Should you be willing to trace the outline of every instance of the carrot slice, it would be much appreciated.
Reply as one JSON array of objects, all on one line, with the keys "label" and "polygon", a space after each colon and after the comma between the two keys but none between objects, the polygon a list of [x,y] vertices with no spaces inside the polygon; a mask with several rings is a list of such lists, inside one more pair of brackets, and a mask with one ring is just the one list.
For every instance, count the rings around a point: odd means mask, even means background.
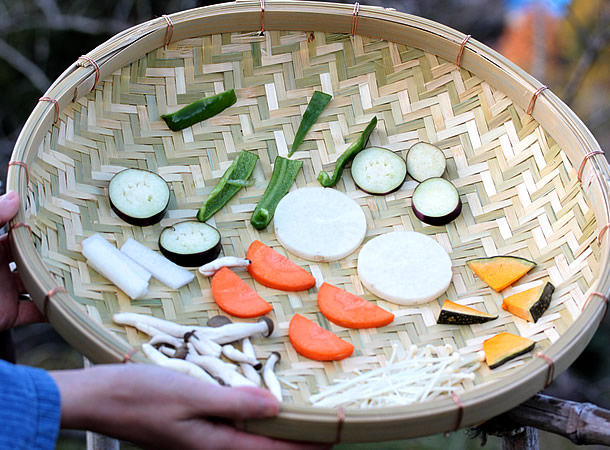
[{"label": "carrot slice", "polygon": [[247,267],[248,273],[258,282],[268,287],[280,290],[289,291],[300,291],[309,289],[315,286],[316,282],[314,277],[302,268],[270,247],[255,239],[251,244],[245,257],[252,262]]},{"label": "carrot slice", "polygon": [[235,273],[226,267],[222,267],[212,278],[211,282],[212,294],[219,307],[224,311],[234,316],[242,318],[249,318],[258,317],[269,313],[272,309],[272,305],[259,296],[254,289],[250,286]]},{"label": "carrot slice", "polygon": [[354,347],[352,344],[340,338],[333,333],[325,329],[308,319],[296,313],[291,320],[289,326],[289,338],[292,345],[299,354],[308,358],[319,361],[334,361],[343,359],[348,357],[353,353]]},{"label": "carrot slice", "polygon": [[394,315],[378,306],[342,289],[327,283],[323,283],[320,287],[318,293],[318,305],[320,310],[325,317],[332,322],[338,325],[349,328],[372,328],[384,326],[390,323],[394,320]]}]

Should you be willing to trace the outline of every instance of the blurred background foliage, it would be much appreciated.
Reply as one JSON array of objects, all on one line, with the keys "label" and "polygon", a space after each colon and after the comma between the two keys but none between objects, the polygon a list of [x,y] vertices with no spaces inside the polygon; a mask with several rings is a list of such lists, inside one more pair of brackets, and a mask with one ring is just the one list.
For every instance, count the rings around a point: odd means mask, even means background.
[{"label": "blurred background foliage", "polygon": [[[362,4],[382,6],[428,18],[452,27],[485,43],[533,75],[567,103],[595,135],[603,149],[610,149],[610,0],[367,0]],[[4,86],[0,106],[0,194],[4,191],[7,163],[20,130],[38,100],[53,81],[78,58],[120,31],[161,15],[208,4],[192,0],[19,0],[0,0],[0,86]],[[610,320],[606,319],[585,351],[571,368],[559,377],[546,392],[565,399],[592,402],[606,408],[610,408],[610,360],[606,344],[610,341]],[[34,325],[17,330],[15,337],[19,362],[49,369],[78,367],[82,365],[82,357],[67,346],[48,325]],[[481,444],[459,432],[446,439],[441,436],[378,445],[374,448],[479,448]],[[83,448],[82,434],[64,433],[59,448]],[[566,439],[542,435],[542,448],[572,448]],[[500,441],[496,438],[489,441],[486,448],[500,448]],[[345,446],[340,448],[372,448],[368,446]]]}]

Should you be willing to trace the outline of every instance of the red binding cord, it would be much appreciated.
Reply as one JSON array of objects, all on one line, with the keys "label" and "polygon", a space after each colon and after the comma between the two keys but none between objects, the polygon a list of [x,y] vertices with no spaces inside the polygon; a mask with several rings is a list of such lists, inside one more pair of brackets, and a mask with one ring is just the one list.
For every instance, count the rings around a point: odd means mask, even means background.
[{"label": "red binding cord", "polygon": [[27,164],[23,162],[19,161],[9,161],[8,166],[19,166],[24,168],[26,172],[26,177],[27,183],[29,186],[29,170]]},{"label": "red binding cord", "polygon": [[138,350],[137,348],[133,348],[123,356],[122,363],[127,363]]},{"label": "red binding cord", "polygon": [[337,429],[335,441],[334,443],[337,444],[341,442],[341,436],[345,420],[345,414],[344,410],[342,406],[339,406],[337,412]]},{"label": "red binding cord", "polygon": [[164,41],[164,48],[166,48],[170,44],[173,37],[174,26],[173,22],[169,16],[167,15],[162,15],[162,16],[165,20],[167,22],[167,26]]},{"label": "red binding cord", "polygon": [[264,19],[265,8],[265,4],[264,0],[260,0],[261,16],[261,30],[259,33],[260,37],[264,35],[265,28]]},{"label": "red binding cord", "polygon": [[43,303],[43,317],[48,320],[48,309],[50,301],[50,298],[54,295],[60,292],[67,293],[66,289],[62,286],[57,286],[49,291],[44,298]]},{"label": "red binding cord", "polygon": [[357,1],[354,5],[352,20],[351,34],[353,37],[356,33],[357,26],[359,14],[360,6],[358,2]]},{"label": "red binding cord", "polygon": [[544,90],[548,89],[549,88],[545,85],[544,85],[539,88],[533,94],[526,112],[527,115],[531,115],[533,111],[534,107],[535,104],[538,97]]},{"label": "red binding cord", "polygon": [[55,116],[54,123],[58,122],[60,113],[59,104],[57,100],[50,97],[43,97],[39,98],[39,101],[44,101],[53,103],[53,104],[55,108]]},{"label": "red binding cord", "polygon": [[601,242],[604,235],[606,231],[610,228],[610,224],[606,224],[600,231],[599,235],[598,236],[598,245],[602,246],[601,245]]},{"label": "red binding cord", "polygon": [[553,380],[555,366],[553,360],[542,352],[537,352],[535,356],[542,359],[547,363],[548,367],[547,373],[545,378],[544,389],[548,388],[551,384]]},{"label": "red binding cord", "polygon": [[582,183],[582,174],[584,170],[584,167],[588,159],[597,154],[601,154],[605,153],[601,150],[597,150],[589,152],[585,155],[578,170],[577,177],[578,181]]},{"label": "red binding cord", "polygon": [[457,56],[455,65],[460,68],[462,58],[465,48],[466,45],[468,41],[471,37],[471,35],[467,35],[463,40],[460,46],[460,48]]},{"label": "red binding cord", "polygon": [[95,89],[99,81],[100,77],[100,68],[96,61],[94,60],[90,57],[86,55],[83,55],[78,58],[80,60],[85,60],[89,62],[93,67],[95,71],[95,79],[94,84],[91,90],[91,92]]},{"label": "red binding cord", "polygon": [[11,232],[15,229],[21,227],[26,227],[29,231],[31,235],[32,233],[31,227],[28,224],[20,222],[19,223],[11,224],[9,228],[9,233]]},{"label": "red binding cord", "polygon": [[608,305],[609,301],[608,297],[604,294],[599,292],[593,292],[591,293],[590,293],[585,302],[583,306],[583,310],[585,308],[589,301],[593,296],[599,296],[604,302],[604,312],[602,316],[600,323],[603,322],[606,316],[608,309]]}]

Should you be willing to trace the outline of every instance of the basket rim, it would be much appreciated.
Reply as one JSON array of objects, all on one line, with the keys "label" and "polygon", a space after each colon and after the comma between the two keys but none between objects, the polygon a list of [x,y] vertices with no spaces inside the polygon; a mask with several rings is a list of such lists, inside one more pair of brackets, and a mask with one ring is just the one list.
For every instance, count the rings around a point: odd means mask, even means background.
[{"label": "basket rim", "polygon": [[[344,418],[339,419],[337,409],[284,405],[277,419],[247,423],[248,430],[284,437],[280,425],[294,420],[324,424],[323,437],[333,433],[340,424],[343,434],[349,441],[349,431],[366,424],[384,422],[402,421],[427,416],[435,419],[438,430],[450,430],[454,428],[456,414],[463,412],[463,419],[459,425],[469,425],[490,417],[490,399],[501,404],[500,410],[508,410],[543,389],[550,368],[543,358],[535,358],[514,372],[514,376],[479,385],[460,395],[462,406],[447,398],[401,407],[374,408],[365,410],[346,409]],[[51,324],[65,331],[67,340],[78,349],[94,347],[105,353],[99,362],[146,361],[140,354],[131,355],[131,346],[88,317],[68,293],[52,292],[57,284],[42,261],[26,228],[13,226],[26,222],[24,205],[27,181],[19,167],[13,164],[8,172],[7,188],[20,192],[22,206],[11,224],[10,243],[25,283],[32,288],[32,297],[40,309],[47,312]],[[438,51],[430,51],[449,60],[457,54],[465,35],[448,27],[429,20],[387,9],[361,5],[359,13],[359,34],[390,40],[395,29],[408,29],[418,36],[426,37],[429,42],[422,41]],[[318,29],[308,16],[327,16],[333,19],[334,32],[350,33],[354,6],[350,5],[294,0],[267,1],[265,8],[265,29],[270,30],[296,30],[307,25],[309,31]],[[564,149],[566,143],[579,143],[571,147],[574,160],[583,159],[590,152],[601,150],[591,133],[574,113],[548,89],[538,99],[532,115],[546,130],[563,128],[561,135],[552,135]],[[486,70],[496,77],[503,75],[513,87],[509,98],[519,107],[526,109],[532,95],[541,85],[537,80],[497,53],[474,39],[466,43],[461,66],[476,74]],[[206,35],[220,32],[210,27],[202,28],[201,23],[211,24],[219,16],[231,15],[234,20],[224,31],[258,31],[259,1],[240,1],[203,7],[170,15],[174,28],[175,41],[185,39],[195,29],[206,29]],[[167,22],[161,17],[125,30],[94,49],[87,56],[99,62],[102,80],[124,64],[118,66],[132,49],[151,51],[163,45]],[[591,339],[604,313],[604,302],[590,302],[570,327],[545,352],[554,363],[555,377],[573,363]],[[45,96],[57,99],[61,109],[91,91],[97,75],[91,65],[76,61],[46,91]],[[55,114],[53,105],[41,102],[33,110],[17,141],[10,161],[30,162],[44,134],[52,124]],[[599,224],[609,224],[610,170],[605,158],[590,158],[588,189],[597,188],[603,199],[595,213]],[[607,251],[602,251],[599,278],[594,290],[610,296],[610,266]],[[286,17],[299,13],[300,25],[295,27]],[[429,51],[426,47],[409,41],[409,45]],[[518,388],[520,395],[513,395]]]}]

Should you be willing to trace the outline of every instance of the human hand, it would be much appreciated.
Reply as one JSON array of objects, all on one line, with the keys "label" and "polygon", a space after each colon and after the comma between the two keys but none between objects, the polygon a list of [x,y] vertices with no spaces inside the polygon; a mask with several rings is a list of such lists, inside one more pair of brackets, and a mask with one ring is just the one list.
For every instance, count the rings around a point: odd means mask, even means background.
[{"label": "human hand", "polygon": [[297,450],[331,448],[329,444],[313,444],[282,441],[240,431],[228,424],[227,420],[241,420],[273,417],[279,412],[279,403],[271,393],[259,388],[233,388],[204,383],[190,376],[154,365],[136,364],[102,365],[88,369],[51,372],[60,389],[62,414],[61,423],[64,428],[86,429],[127,441],[146,448],[183,449],[252,449]]},{"label": "human hand", "polygon": [[[13,260],[7,233],[0,237],[0,331],[9,329],[13,327],[30,323],[44,321],[42,315],[36,307],[30,300],[20,301],[17,296],[21,293],[25,293],[25,289],[17,273],[10,270],[9,265]],[[0,197],[0,229],[17,213],[19,206],[19,198],[15,191],[11,191]]]}]

